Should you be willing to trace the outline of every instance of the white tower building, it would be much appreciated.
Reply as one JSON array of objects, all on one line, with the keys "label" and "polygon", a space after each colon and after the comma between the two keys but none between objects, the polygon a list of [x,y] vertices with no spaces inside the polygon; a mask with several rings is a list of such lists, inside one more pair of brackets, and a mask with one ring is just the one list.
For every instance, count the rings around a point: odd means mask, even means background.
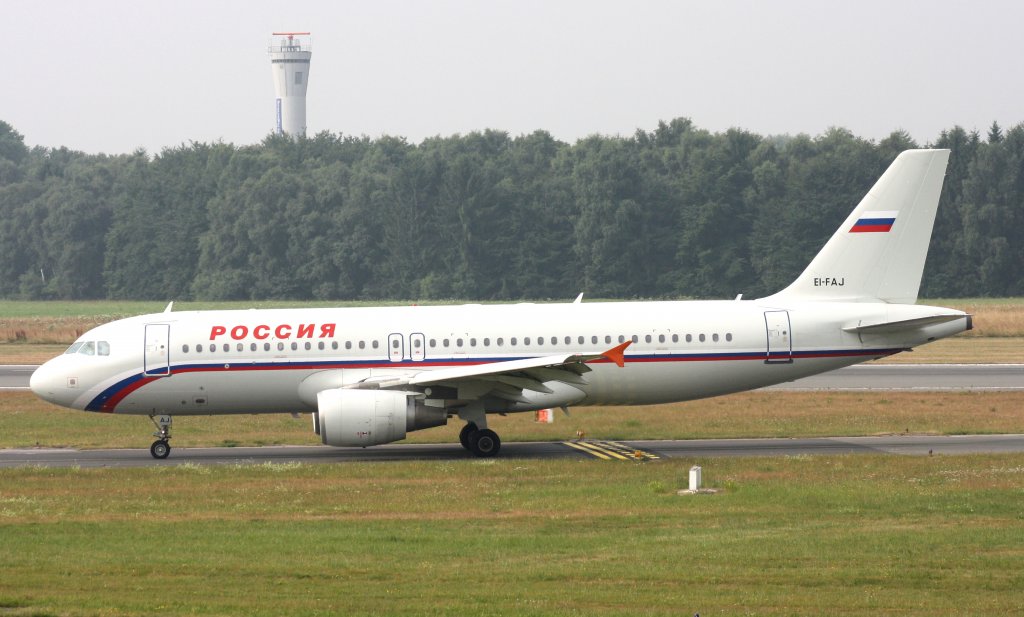
[{"label": "white tower building", "polygon": [[310,32],[274,32],[274,38],[269,46],[276,96],[276,132],[297,138],[306,134],[306,95],[311,55]]}]

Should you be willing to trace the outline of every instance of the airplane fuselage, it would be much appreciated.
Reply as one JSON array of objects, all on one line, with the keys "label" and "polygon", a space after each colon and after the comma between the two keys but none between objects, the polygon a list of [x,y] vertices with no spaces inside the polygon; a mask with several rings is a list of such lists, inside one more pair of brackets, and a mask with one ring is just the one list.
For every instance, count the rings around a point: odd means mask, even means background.
[{"label": "airplane fuselage", "polygon": [[[851,303],[814,303],[777,306],[755,301],[686,301],[664,302],[426,306],[359,308],[178,312],[144,315],[102,325],[81,337],[80,342],[102,344],[107,355],[79,350],[56,358],[35,379],[34,388],[50,401],[77,409],[109,413],[193,415],[316,411],[316,392],[415,371],[500,362],[560,353],[598,353],[630,340],[622,369],[604,358],[592,361],[580,384],[553,383],[553,392],[524,391],[520,400],[491,399],[486,411],[516,412],[562,405],[637,405],[697,399],[779,383],[895,353],[969,328],[966,318],[892,334],[867,336],[843,330],[872,320],[880,322],[910,319],[926,315],[963,313],[930,306]],[[434,389],[445,406],[474,398],[473,383]],[[49,372],[59,381],[39,389]]]}]

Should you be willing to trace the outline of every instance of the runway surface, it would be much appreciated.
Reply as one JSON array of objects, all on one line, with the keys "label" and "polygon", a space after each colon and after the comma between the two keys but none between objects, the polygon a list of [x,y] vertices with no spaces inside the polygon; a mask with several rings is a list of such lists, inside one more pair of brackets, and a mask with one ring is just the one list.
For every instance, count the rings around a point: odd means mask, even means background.
[{"label": "runway surface", "polygon": [[894,390],[945,391],[984,390],[1003,391],[1024,390],[1024,364],[918,364],[896,365],[868,364],[853,366],[769,387],[764,390],[804,391],[823,390],[857,391],[862,390]]},{"label": "runway surface", "polygon": [[[697,463],[704,458],[727,456],[785,456],[878,453],[905,455],[943,455],[979,453],[1024,452],[1024,435],[989,435],[933,436],[898,436],[795,439],[716,439],[708,440],[607,442],[586,440],[580,448],[580,442],[528,442],[503,444],[500,457],[508,459],[579,459],[602,458],[613,462],[646,461],[670,458],[690,459]],[[168,459],[156,460],[144,449],[92,450],[54,449],[20,449],[0,450],[0,467],[38,466],[43,467],[144,467],[188,464],[211,465],[243,465],[297,462],[312,464],[339,464],[362,461],[480,461],[457,444],[393,444],[363,449],[346,449],[321,446],[295,446],[174,449]],[[620,456],[597,456],[594,452],[619,452]]]},{"label": "runway surface", "polygon": [[[923,391],[966,390],[986,390],[1003,391],[1024,390],[1024,364],[909,364],[905,365],[858,365],[770,387],[765,390],[803,391],[822,390],[919,390]],[[36,367],[29,365],[0,365],[0,390],[26,390],[32,373]]]},{"label": "runway surface", "polygon": [[2,365],[0,368],[0,390],[27,390],[30,377],[37,367],[36,365]]}]

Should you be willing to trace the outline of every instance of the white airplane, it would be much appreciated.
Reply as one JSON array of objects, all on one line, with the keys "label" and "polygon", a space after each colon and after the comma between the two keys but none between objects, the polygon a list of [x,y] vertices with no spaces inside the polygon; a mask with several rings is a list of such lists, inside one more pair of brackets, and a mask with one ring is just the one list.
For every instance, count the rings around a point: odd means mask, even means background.
[{"label": "white airplane", "polygon": [[583,303],[438,306],[172,312],[144,315],[110,322],[87,332],[63,354],[45,363],[31,376],[31,390],[50,403],[84,411],[148,415],[157,427],[150,454],[158,459],[168,457],[172,416],[189,415],[311,412],[314,430],[326,445],[365,447],[403,439],[407,432],[443,425],[454,415],[466,422],[459,436],[463,446],[480,457],[497,455],[501,440],[488,424],[488,415],[581,405],[638,405],[697,399],[763,387],[894,354],[972,328],[971,316],[961,311],[915,304],[948,158],[949,150],[911,150],[900,154],[800,276],[783,291],[758,300]]}]

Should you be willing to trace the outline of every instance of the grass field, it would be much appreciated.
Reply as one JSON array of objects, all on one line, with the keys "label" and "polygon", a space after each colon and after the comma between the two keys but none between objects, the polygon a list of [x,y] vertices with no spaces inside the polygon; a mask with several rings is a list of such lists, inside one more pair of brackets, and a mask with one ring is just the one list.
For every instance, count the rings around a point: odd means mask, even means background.
[{"label": "grass field", "polygon": [[[593,461],[485,461],[121,469],[0,469],[0,541],[3,563],[0,579],[0,615],[83,615],[691,615],[1009,615],[1024,612],[1024,455],[914,457],[862,456],[681,460],[642,464]],[[703,463],[705,483],[723,490],[716,495],[680,496],[690,464]]]}]

